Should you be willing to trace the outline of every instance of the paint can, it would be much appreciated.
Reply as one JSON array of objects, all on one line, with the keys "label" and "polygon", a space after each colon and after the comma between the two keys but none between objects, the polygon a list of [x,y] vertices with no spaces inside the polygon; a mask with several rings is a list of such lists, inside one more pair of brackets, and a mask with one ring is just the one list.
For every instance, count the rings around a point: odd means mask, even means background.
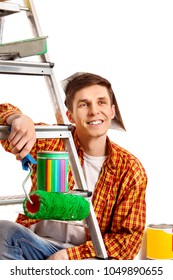
[{"label": "paint can", "polygon": [[147,228],[147,258],[150,259],[173,259],[173,224],[149,224]]},{"label": "paint can", "polygon": [[51,151],[42,151],[37,154],[37,189],[40,190],[44,190],[50,192],[67,192],[68,190],[68,169],[69,161],[68,152],[62,151],[63,152]]}]

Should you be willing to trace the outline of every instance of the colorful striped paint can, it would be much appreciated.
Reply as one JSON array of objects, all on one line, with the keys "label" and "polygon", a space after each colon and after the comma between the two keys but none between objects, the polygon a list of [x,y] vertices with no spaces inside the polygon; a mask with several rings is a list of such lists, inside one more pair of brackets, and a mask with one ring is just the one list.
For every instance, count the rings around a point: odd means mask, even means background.
[{"label": "colorful striped paint can", "polygon": [[68,190],[68,168],[69,160],[68,153],[64,151],[63,152],[49,151],[42,151],[37,154],[37,189],[40,190],[44,190],[50,192],[67,192]]},{"label": "colorful striped paint can", "polygon": [[150,259],[173,259],[173,224],[149,224],[147,228],[147,258]]}]

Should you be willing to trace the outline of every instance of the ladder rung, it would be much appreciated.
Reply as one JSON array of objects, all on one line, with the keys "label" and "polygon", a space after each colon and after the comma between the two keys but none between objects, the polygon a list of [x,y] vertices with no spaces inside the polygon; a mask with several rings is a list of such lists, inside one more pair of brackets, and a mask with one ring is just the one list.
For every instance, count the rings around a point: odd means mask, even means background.
[{"label": "ladder rung", "polygon": [[20,6],[19,4],[11,3],[4,3],[0,2],[0,17],[6,16],[14,13],[20,12]]},{"label": "ladder rung", "polygon": [[[38,126],[40,125],[36,126],[35,125],[36,137],[41,139],[42,138],[69,138],[71,135],[71,125],[57,125],[49,126],[43,125],[45,126]],[[9,133],[10,133],[9,126],[1,126],[0,124],[0,138],[1,140],[5,140],[8,139]]]},{"label": "ladder rung", "polygon": [[25,195],[15,195],[11,196],[0,196],[0,206],[3,205],[8,205],[17,204],[21,204],[23,201],[25,197]]},{"label": "ladder rung", "polygon": [[32,62],[11,61],[1,61],[0,59],[0,73],[5,74],[5,73],[8,74],[25,75],[23,74],[32,75],[41,75],[39,76],[47,75],[51,75],[52,73],[52,68],[54,67],[54,63],[48,62],[43,63],[39,62],[38,63]]},{"label": "ladder rung", "polygon": [[[19,195],[12,195],[4,196],[0,196],[0,206],[3,205],[8,205],[19,204],[23,203],[23,199],[24,200],[26,196],[23,194]],[[74,191],[68,192],[70,193],[83,196],[86,197],[88,196],[89,192],[85,191],[87,192],[82,192],[82,190],[81,190],[77,193]]]}]

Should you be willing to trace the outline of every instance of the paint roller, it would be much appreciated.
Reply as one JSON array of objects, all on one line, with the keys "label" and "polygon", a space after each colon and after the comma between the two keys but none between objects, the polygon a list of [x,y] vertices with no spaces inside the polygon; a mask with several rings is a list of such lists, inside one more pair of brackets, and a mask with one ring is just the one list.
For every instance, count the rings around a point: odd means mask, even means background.
[{"label": "paint roller", "polygon": [[33,191],[28,195],[25,189],[25,184],[28,179],[32,174],[32,170],[31,163],[36,165],[36,162],[29,153],[22,161],[22,167],[25,171],[29,169],[29,173],[25,179],[23,183],[23,187],[26,196],[23,202],[23,209],[26,216],[32,219],[55,220],[71,221],[82,220],[88,216],[90,212],[90,204],[88,200],[83,197],[86,196],[90,197],[92,193],[88,191],[81,191],[77,194],[78,189],[75,194],[69,193],[53,192],[49,192],[42,190]]},{"label": "paint roller", "polygon": [[25,215],[30,218],[33,219],[53,220],[72,221],[82,220],[88,217],[90,210],[90,205],[89,201],[82,196],[70,193],[53,192],[49,192],[42,190],[38,190],[30,193],[30,200],[33,202],[31,203],[26,196],[23,202],[23,207]]}]

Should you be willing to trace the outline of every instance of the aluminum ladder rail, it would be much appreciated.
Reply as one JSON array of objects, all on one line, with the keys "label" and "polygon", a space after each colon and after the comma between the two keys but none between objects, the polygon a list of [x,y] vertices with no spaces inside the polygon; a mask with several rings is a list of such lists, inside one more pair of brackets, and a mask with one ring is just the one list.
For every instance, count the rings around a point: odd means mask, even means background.
[{"label": "aluminum ladder rail", "polygon": [[[0,74],[34,75],[43,76],[45,79],[49,92],[55,115],[57,119],[57,123],[59,123],[59,119],[62,119],[62,124],[55,126],[51,126],[45,127],[46,126],[36,127],[36,138],[64,138],[65,140],[66,149],[69,153],[69,160],[75,182],[79,189],[87,191],[88,189],[78,157],[71,132],[70,126],[66,116],[64,105],[62,99],[62,94],[56,81],[55,76],[53,70],[54,64],[50,62],[49,56],[47,52],[46,54],[40,55],[40,63],[31,62],[13,61],[0,61]],[[96,254],[97,258],[102,259],[108,259],[106,250],[101,233],[95,214],[92,203],[90,203],[90,213],[86,220],[87,225],[89,229],[91,238]],[[34,36],[37,37],[42,36],[42,33],[33,0],[25,0],[24,3],[26,8],[22,8],[22,10],[25,10],[29,20]],[[7,139],[9,133],[8,126],[0,126],[0,139]],[[0,205],[4,205],[4,200],[0,200]],[[10,204],[10,202],[7,198],[7,204]],[[17,201],[20,203],[21,198]]]}]

